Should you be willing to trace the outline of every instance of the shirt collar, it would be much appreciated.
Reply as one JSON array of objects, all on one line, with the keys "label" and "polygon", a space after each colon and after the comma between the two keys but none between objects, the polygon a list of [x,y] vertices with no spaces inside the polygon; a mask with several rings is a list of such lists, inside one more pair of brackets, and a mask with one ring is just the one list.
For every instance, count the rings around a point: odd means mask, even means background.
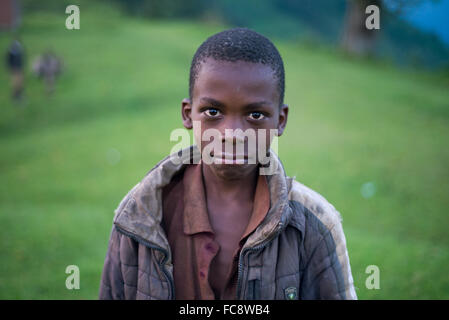
[{"label": "shirt collar", "polygon": [[188,165],[185,170],[183,179],[184,191],[184,203],[183,226],[185,234],[190,235],[201,232],[208,232],[213,233],[212,227],[211,227],[207,210],[207,205],[205,196],[202,172],[201,164],[195,165]]}]

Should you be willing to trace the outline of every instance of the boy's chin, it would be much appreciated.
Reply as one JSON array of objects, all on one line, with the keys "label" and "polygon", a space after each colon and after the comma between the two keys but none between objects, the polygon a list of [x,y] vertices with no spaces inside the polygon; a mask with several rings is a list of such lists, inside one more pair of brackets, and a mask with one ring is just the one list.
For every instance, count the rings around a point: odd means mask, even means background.
[{"label": "boy's chin", "polygon": [[254,169],[255,170],[259,169],[257,164],[219,164],[213,163],[207,166],[214,172],[214,174],[224,180],[239,180],[254,173]]}]

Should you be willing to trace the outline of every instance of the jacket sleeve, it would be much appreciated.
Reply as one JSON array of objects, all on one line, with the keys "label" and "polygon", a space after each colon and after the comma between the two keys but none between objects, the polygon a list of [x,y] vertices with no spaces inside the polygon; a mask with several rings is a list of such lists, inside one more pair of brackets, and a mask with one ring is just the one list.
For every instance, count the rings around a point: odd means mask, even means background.
[{"label": "jacket sleeve", "polygon": [[[357,300],[357,295],[355,290],[353,277],[352,275],[347,246],[346,239],[340,217],[330,228],[330,233],[329,235],[332,239],[335,245],[334,255],[336,256],[340,266],[343,277],[344,282],[345,292],[346,299],[351,300]],[[339,218],[340,216],[339,212],[334,209],[334,210]]]},{"label": "jacket sleeve", "polygon": [[[330,253],[328,264],[332,263],[334,265],[339,264],[343,275],[345,295],[346,299],[352,299],[356,300],[357,296],[354,285],[346,242],[342,224],[342,218],[340,214],[333,205],[328,202],[322,195],[293,179],[291,179],[291,188],[289,198],[294,201],[301,203],[306,208],[326,227],[322,228],[321,236],[332,239],[335,247]],[[315,248],[317,243],[318,239],[314,239],[311,243],[311,248]],[[318,250],[312,258],[317,260],[319,251]],[[323,246],[331,241],[328,240],[320,244]],[[338,261],[334,261],[336,256]],[[327,231],[331,232],[326,235]],[[308,256],[311,256],[309,252]]]},{"label": "jacket sleeve", "polygon": [[120,244],[121,236],[113,226],[111,233],[101,279],[99,294],[99,299],[104,300],[110,300],[123,299],[125,298],[124,289],[124,282],[122,272],[120,256]]},{"label": "jacket sleeve", "polygon": [[[114,223],[111,232],[100,284],[99,299],[135,299],[137,292],[136,281],[137,283],[137,242],[119,232]],[[133,187],[121,201],[116,209],[114,220],[117,215],[124,210],[126,206],[129,202],[140,183]]]},{"label": "jacket sleeve", "polygon": [[317,243],[312,250],[302,276],[301,295],[302,299],[309,300],[332,300],[349,299],[346,295],[346,291],[342,269],[337,255],[335,242],[330,231],[312,240]]}]

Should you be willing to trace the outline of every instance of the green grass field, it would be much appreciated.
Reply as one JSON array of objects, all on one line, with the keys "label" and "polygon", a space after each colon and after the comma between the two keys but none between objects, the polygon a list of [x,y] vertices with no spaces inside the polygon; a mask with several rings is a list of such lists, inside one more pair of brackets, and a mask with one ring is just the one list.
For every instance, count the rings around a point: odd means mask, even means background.
[{"label": "green grass field", "polygon": [[[94,6],[82,10],[80,31],[65,30],[65,14],[36,13],[25,16],[22,36],[29,60],[50,46],[65,60],[65,70],[52,97],[45,96],[43,84],[33,77],[27,64],[26,99],[24,105],[13,105],[10,100],[8,75],[3,67],[0,72],[0,225],[0,299],[96,299],[114,210],[122,198],[176,143],[169,140],[171,130],[181,127],[180,102],[187,94],[189,64],[195,50],[207,36],[225,27],[216,25],[177,21],[144,21],[123,17],[113,9]],[[284,58],[286,70],[286,102],[291,106],[286,133],[279,139],[279,153],[288,173],[327,198],[341,212],[357,293],[360,299],[449,299],[449,237],[448,233],[449,149],[449,81],[436,75],[402,70],[376,62],[350,59],[327,50],[274,40]],[[68,291],[65,286],[67,265],[78,265],[81,272],[81,289]],[[367,290],[365,268],[376,264],[380,270],[380,290]],[[362,186],[369,182],[375,188],[371,197],[362,197]],[[5,52],[10,37],[2,33],[0,40],[0,52]]]}]

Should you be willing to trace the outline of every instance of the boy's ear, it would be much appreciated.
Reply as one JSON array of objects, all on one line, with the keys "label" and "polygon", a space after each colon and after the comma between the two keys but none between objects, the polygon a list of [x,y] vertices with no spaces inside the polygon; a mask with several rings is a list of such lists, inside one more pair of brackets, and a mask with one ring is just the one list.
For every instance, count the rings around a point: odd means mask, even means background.
[{"label": "boy's ear", "polygon": [[288,105],[284,104],[283,104],[280,109],[279,115],[278,128],[278,136],[281,136],[283,133],[287,123],[288,113],[289,108]]},{"label": "boy's ear", "polygon": [[186,129],[192,129],[193,127],[193,123],[191,118],[191,114],[192,108],[191,100],[187,98],[186,98],[182,100],[182,108],[181,112],[182,116],[183,124]]}]

